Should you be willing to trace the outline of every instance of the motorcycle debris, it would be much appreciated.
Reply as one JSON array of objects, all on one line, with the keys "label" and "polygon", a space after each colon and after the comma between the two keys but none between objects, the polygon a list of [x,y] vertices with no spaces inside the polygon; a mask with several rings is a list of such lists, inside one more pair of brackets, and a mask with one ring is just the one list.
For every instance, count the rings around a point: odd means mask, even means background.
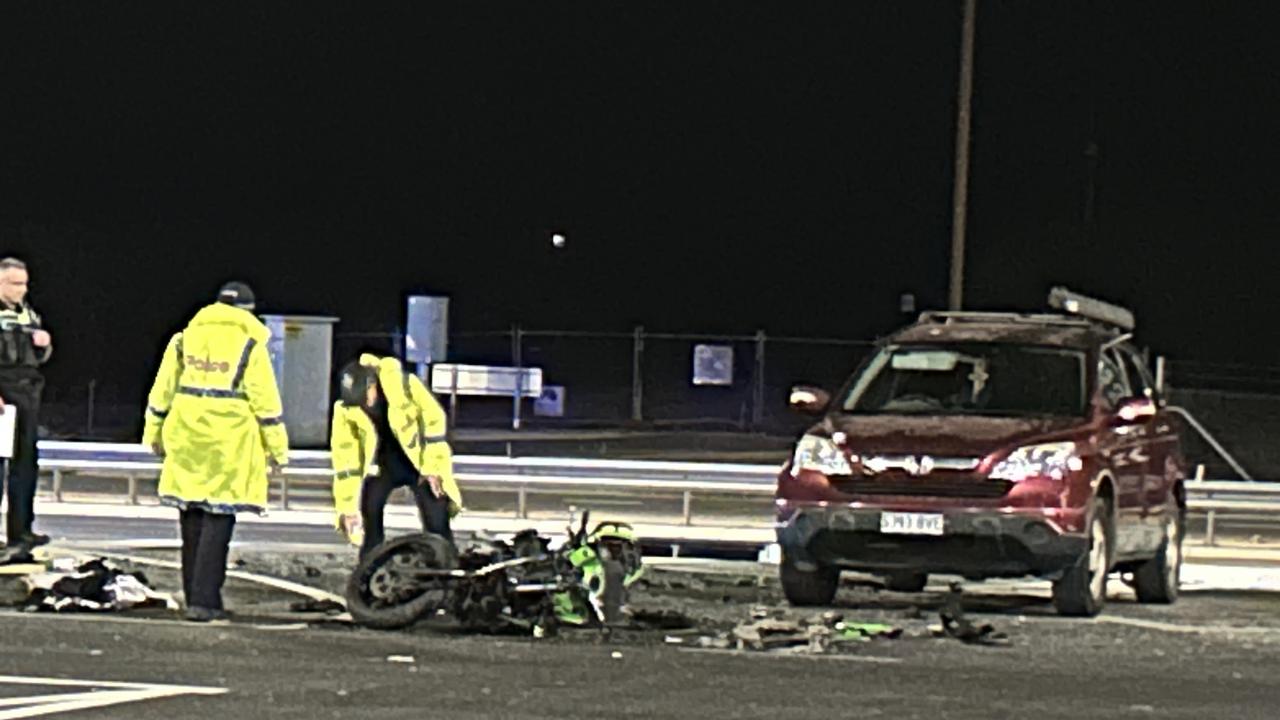
[{"label": "motorcycle debris", "polygon": [[290,603],[291,612],[312,613],[339,614],[346,611],[346,607],[336,601],[325,599],[307,599]]},{"label": "motorcycle debris", "polygon": [[416,662],[414,656],[391,655],[386,657],[386,661],[392,663],[399,663],[412,664]]}]

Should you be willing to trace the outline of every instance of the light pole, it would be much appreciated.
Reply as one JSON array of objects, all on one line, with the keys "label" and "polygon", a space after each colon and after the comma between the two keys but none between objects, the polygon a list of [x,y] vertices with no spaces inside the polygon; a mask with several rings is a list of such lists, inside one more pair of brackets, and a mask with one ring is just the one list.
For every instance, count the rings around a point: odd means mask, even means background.
[{"label": "light pole", "polygon": [[949,306],[951,310],[960,310],[962,305],[968,173],[969,169],[970,114],[973,79],[972,73],[976,0],[965,0],[957,107],[955,173],[953,203],[953,219],[951,257],[950,296]]}]

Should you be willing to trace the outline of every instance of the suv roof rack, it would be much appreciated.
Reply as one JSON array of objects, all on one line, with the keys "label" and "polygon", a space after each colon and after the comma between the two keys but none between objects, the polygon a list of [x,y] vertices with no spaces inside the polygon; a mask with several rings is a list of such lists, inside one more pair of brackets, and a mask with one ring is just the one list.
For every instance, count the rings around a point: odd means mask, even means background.
[{"label": "suv roof rack", "polygon": [[1061,314],[966,311],[965,311],[924,311],[919,317],[919,322],[924,323],[932,322],[947,324],[970,322],[975,323],[1021,323],[1039,325],[1051,325],[1075,327],[1089,327],[1094,324],[1087,319]]},{"label": "suv roof rack", "polygon": [[1062,313],[1028,313],[973,311],[927,311],[920,313],[918,323],[1016,323],[1072,327],[1094,327],[1117,333],[1133,333],[1135,322],[1132,312],[1123,307],[1073,292],[1060,285],[1051,289],[1048,299],[1048,305]]},{"label": "suv roof rack", "polygon": [[1073,292],[1062,286],[1058,286],[1051,289],[1048,300],[1050,307],[1093,320],[1101,324],[1113,327],[1125,332],[1133,332],[1136,324],[1133,313],[1125,308]]}]

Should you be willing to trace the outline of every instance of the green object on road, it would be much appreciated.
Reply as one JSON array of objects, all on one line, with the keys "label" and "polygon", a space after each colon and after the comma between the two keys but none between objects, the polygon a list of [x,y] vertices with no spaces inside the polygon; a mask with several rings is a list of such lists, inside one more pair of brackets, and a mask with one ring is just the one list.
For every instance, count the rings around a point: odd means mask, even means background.
[{"label": "green object on road", "polygon": [[896,638],[902,633],[901,629],[890,625],[878,623],[855,623],[841,622],[836,624],[835,629],[841,638],[860,641],[868,641],[874,637]]}]

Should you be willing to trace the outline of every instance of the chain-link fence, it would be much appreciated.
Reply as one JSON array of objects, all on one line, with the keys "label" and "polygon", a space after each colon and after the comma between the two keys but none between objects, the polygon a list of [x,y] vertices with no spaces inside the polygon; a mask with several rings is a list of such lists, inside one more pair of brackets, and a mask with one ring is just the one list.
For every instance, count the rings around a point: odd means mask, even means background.
[{"label": "chain-link fence", "polygon": [[[520,408],[522,426],[626,425],[665,426],[696,426],[764,431],[791,424],[785,401],[791,385],[802,382],[816,384],[835,390],[871,348],[870,342],[834,339],[772,338],[763,333],[740,335],[655,333],[639,327],[628,333],[534,330],[515,327],[506,331],[461,334],[450,339],[450,362],[540,369],[544,388],[556,388],[560,401],[553,415],[545,404],[526,401]],[[515,411],[512,399],[462,397],[458,398],[457,425],[510,423]]]},{"label": "chain-link fence", "polygon": [[67,386],[52,384],[47,385],[43,394],[40,416],[41,437],[66,437],[100,440],[140,438],[145,397],[122,391],[119,385],[101,383],[95,379],[83,383]]}]

